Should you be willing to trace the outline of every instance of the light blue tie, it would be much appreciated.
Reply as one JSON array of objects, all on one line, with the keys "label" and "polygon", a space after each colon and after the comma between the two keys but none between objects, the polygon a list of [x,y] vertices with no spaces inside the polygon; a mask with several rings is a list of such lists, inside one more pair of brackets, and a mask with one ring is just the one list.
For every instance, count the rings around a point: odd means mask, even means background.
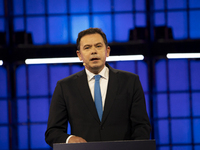
[{"label": "light blue tie", "polygon": [[103,110],[102,107],[102,100],[100,86],[99,81],[101,77],[100,75],[95,75],[95,79],[94,94],[94,99],[96,107],[100,121],[101,121],[102,117]]}]

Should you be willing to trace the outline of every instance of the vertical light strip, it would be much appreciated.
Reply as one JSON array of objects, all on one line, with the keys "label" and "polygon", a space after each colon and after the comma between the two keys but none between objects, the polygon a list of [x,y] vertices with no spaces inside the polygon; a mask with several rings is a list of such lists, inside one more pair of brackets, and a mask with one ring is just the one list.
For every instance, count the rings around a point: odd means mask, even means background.
[{"label": "vertical light strip", "polygon": [[200,53],[169,53],[165,56],[169,59],[177,59],[190,58],[200,58]]}]

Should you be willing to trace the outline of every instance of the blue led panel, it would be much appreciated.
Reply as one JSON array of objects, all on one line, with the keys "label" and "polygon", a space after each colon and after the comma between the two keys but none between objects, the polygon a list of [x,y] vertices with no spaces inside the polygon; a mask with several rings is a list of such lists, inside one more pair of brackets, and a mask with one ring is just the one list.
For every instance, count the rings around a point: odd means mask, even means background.
[{"label": "blue led panel", "polygon": [[187,30],[187,15],[186,11],[181,11],[179,12],[169,12],[168,15],[168,26],[173,28],[172,29],[174,39],[186,39],[188,37]]},{"label": "blue led panel", "polygon": [[200,148],[200,146],[196,145],[195,147],[194,145],[194,150],[199,150]]},{"label": "blue led panel", "polygon": [[159,13],[154,13],[154,22],[155,26],[164,26],[165,24],[165,14],[162,12],[157,12]]},{"label": "blue led panel", "polygon": [[17,102],[17,110],[18,116],[17,120],[18,118],[18,123],[24,123],[25,121],[25,123],[29,120],[26,120],[30,117],[26,114],[28,113],[27,104],[27,100],[25,99],[18,99]]},{"label": "blue led panel", "polygon": [[168,101],[167,94],[157,94],[157,98],[155,103],[154,104],[156,105],[155,109],[156,107],[155,114],[154,113],[155,117],[161,118],[166,117],[168,117]]},{"label": "blue led panel", "polygon": [[0,124],[7,124],[8,122],[8,101],[6,100],[0,100],[0,104],[1,112],[2,112],[4,113],[0,113]]},{"label": "blue led panel", "polygon": [[187,5],[187,0],[167,0],[167,8],[170,9],[186,9]]},{"label": "blue led panel", "polygon": [[135,0],[135,10],[138,11],[145,11],[146,9],[146,0]]},{"label": "blue led panel", "polygon": [[171,117],[189,117],[190,115],[190,98],[188,93],[183,93],[179,94],[180,93],[176,94],[170,94],[170,107]]},{"label": "blue led panel", "polygon": [[58,0],[60,1],[54,0],[48,0],[47,4],[48,2],[48,13],[51,14],[66,13],[67,11],[67,1],[65,0]]},{"label": "blue led panel", "polygon": [[50,148],[51,147],[47,145],[45,141],[44,134],[46,130],[47,127],[46,124],[42,124],[38,125],[31,125],[30,128],[30,132],[31,136],[30,140],[31,148],[34,149]]},{"label": "blue led panel", "polygon": [[140,79],[144,92],[148,92],[149,91],[148,82],[148,75],[147,64],[143,61],[138,61],[138,74],[140,78]]},{"label": "blue led panel", "polygon": [[51,90],[51,94],[53,94],[54,90],[58,80],[60,80],[70,75],[69,72],[69,66],[67,65],[51,65],[50,68],[50,82]]},{"label": "blue led panel", "polygon": [[171,150],[169,146],[160,146],[158,150]]},{"label": "blue led panel", "polygon": [[71,69],[72,69],[72,74],[76,73],[84,69],[84,65],[83,67],[80,63],[79,65],[73,65]]},{"label": "blue led panel", "polygon": [[145,94],[145,98],[146,106],[147,113],[150,119],[150,106],[149,101],[150,103],[149,98],[149,94]]},{"label": "blue led panel", "polygon": [[0,149],[3,150],[8,150],[9,148],[9,134],[8,127],[6,126],[0,126]]},{"label": "blue led panel", "polygon": [[49,17],[48,21],[49,29],[48,27],[49,31],[49,43],[52,44],[67,44],[68,42],[68,26],[67,17],[65,16],[58,16],[60,17],[54,16],[56,17]]},{"label": "blue led panel", "polygon": [[7,97],[8,96],[7,89],[7,72],[5,68],[4,67],[0,67],[0,84],[1,82],[0,87],[0,97]]},{"label": "blue led panel", "polygon": [[165,0],[154,0],[154,9],[157,10],[163,10],[165,7]]},{"label": "blue led panel", "polygon": [[89,11],[89,0],[69,0],[70,6],[70,13],[88,13]]},{"label": "blue led panel", "polygon": [[174,146],[173,145],[172,150],[193,150],[192,147],[193,146]]},{"label": "blue led panel", "polygon": [[200,123],[200,119],[194,119],[193,122],[193,129],[194,139],[194,143],[200,143],[200,129],[199,131]]},{"label": "blue led panel", "polygon": [[200,19],[196,19],[200,16],[200,11],[190,11],[189,15],[190,13],[190,38],[195,39],[199,39],[200,37]]},{"label": "blue led panel", "polygon": [[133,21],[134,23],[133,18],[133,14],[131,13],[128,13],[124,14],[115,14],[114,16],[115,32],[115,37],[114,37],[116,42],[127,42],[129,39],[129,31],[134,28]]},{"label": "blue led panel", "polygon": [[26,0],[26,14],[45,14],[45,0]]},{"label": "blue led panel", "polygon": [[192,112],[193,116],[200,117],[200,108],[199,110],[200,106],[200,92],[198,93],[192,93]]},{"label": "blue led panel", "polygon": [[30,32],[32,35],[33,43],[37,45],[42,44],[46,44],[46,28],[45,17],[28,17],[27,20],[27,32]]},{"label": "blue led panel", "polygon": [[22,17],[21,17],[14,18],[14,22],[13,20],[14,24],[14,31],[24,31],[25,30],[24,25],[24,18]]},{"label": "blue led panel", "polygon": [[33,122],[44,122],[48,120],[49,106],[49,99],[47,98],[30,98],[30,121]]},{"label": "blue led panel", "polygon": [[198,0],[189,0],[189,7],[192,8],[200,8],[200,1]]},{"label": "blue led panel", "polygon": [[29,81],[29,90],[30,96],[47,96],[48,94],[48,78],[47,69],[47,65],[30,65],[28,69],[29,73],[28,75]]},{"label": "blue led panel", "polygon": [[135,68],[135,61],[117,61],[116,64],[117,69],[118,69],[130,72],[135,73],[136,73]]},{"label": "blue led panel", "polygon": [[167,78],[166,74],[167,76],[166,67],[166,60],[162,59],[163,60],[158,60],[160,61],[156,62],[155,67],[155,71],[156,87],[156,91],[166,91],[167,89]]},{"label": "blue led panel", "polygon": [[24,13],[24,5],[23,0],[13,0],[13,11],[14,15],[23,15]]},{"label": "blue led panel", "polygon": [[131,0],[125,0],[127,1],[119,0],[114,0],[114,11],[132,11],[133,9],[133,1]]},{"label": "blue led panel", "polygon": [[92,0],[92,11],[95,12],[110,12],[111,10],[111,0],[100,0],[102,1],[96,0]]},{"label": "blue led panel", "polygon": [[192,90],[200,90],[200,83],[199,85],[200,81],[200,61],[193,60],[192,59],[190,64],[191,76],[191,86]]},{"label": "blue led panel", "polygon": [[75,44],[76,42],[77,36],[78,38],[78,33],[81,31],[89,28],[89,16],[87,15],[79,15],[81,16],[77,15],[78,16],[74,15],[71,15],[71,37],[72,35],[71,39],[71,43]]},{"label": "blue led panel", "polygon": [[109,62],[108,64],[113,68],[118,69],[116,66],[116,62]]},{"label": "blue led panel", "polygon": [[171,121],[171,125],[172,133],[171,131],[172,139],[172,144],[185,143],[183,144],[190,143],[191,143],[191,123],[190,119],[172,119]]},{"label": "blue led panel", "polygon": [[188,70],[188,66],[187,59],[183,59],[181,60],[169,60],[169,88],[171,91],[176,90],[188,90],[189,88],[189,83]]},{"label": "blue led panel", "polygon": [[169,144],[169,121],[167,120],[159,120],[158,123],[158,129],[157,127],[158,131],[158,139],[155,140],[157,140],[159,144]]},{"label": "blue led panel", "polygon": [[16,95],[19,96],[26,96],[27,94],[27,88],[26,83],[27,85],[26,79],[27,81],[26,74],[26,66],[24,65],[19,65],[21,66],[17,67],[16,72]]},{"label": "blue led panel", "polygon": [[0,0],[0,16],[3,16],[4,14],[4,0]]},{"label": "blue led panel", "polygon": [[19,149],[28,149],[28,140],[29,142],[28,138],[29,140],[28,133],[28,127],[25,125],[19,125],[18,128],[18,145]]},{"label": "blue led panel", "polygon": [[93,22],[93,27],[97,27],[102,29],[102,31],[106,34],[107,40],[108,42],[112,42],[113,41],[112,32],[112,28],[111,23],[112,25],[111,19],[112,21],[111,14],[107,15],[101,14],[103,15],[93,15],[93,20],[92,18]]},{"label": "blue led panel", "polygon": [[5,31],[5,23],[3,18],[0,18],[0,29],[1,33],[3,31]]},{"label": "blue led panel", "polygon": [[135,17],[136,21],[137,22],[135,22],[137,27],[145,27],[146,25],[146,17],[145,13],[136,13]]}]

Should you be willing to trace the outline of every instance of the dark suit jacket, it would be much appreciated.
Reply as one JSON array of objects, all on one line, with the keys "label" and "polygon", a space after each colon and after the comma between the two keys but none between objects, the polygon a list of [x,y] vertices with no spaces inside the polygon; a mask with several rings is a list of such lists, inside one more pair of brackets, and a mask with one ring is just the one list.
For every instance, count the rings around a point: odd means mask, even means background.
[{"label": "dark suit jacket", "polygon": [[50,108],[47,130],[45,134],[45,139],[47,143],[51,146],[55,143],[65,143],[68,136],[67,131],[67,126],[69,121],[71,128],[71,134],[82,137],[88,142],[93,141],[102,141],[125,140],[129,140],[150,139],[150,131],[151,129],[148,116],[147,115],[144,95],[142,87],[138,76],[132,73],[127,72],[114,69],[107,65],[109,69],[109,78],[107,92],[104,109],[102,120],[100,123],[96,109],[95,104],[92,98],[87,80],[87,76],[85,70],[79,72],[63,79],[58,82],[53,95]]}]

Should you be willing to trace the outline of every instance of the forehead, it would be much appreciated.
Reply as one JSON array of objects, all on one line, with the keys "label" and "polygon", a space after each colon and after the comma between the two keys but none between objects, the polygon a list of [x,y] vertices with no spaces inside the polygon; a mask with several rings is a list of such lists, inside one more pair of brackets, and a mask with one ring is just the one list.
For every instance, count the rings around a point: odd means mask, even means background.
[{"label": "forehead", "polygon": [[93,34],[91,34],[83,36],[80,41],[80,46],[83,46],[89,44],[104,43],[104,41],[101,35],[97,33]]}]

